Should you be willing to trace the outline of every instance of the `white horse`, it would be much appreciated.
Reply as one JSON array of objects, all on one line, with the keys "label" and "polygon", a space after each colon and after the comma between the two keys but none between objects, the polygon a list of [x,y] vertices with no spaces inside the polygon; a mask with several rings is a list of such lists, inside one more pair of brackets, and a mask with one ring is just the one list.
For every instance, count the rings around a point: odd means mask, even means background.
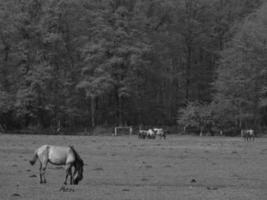
[{"label": "white horse", "polygon": [[[66,175],[65,179],[64,184],[67,184],[67,179],[69,175],[70,177],[70,184],[77,184],[82,180],[83,176],[83,170],[84,162],[76,151],[73,146],[57,146],[47,145],[43,145],[37,149],[34,153],[34,154],[33,158],[29,161],[31,165],[34,165],[37,159],[39,159],[40,163],[40,169],[39,167],[40,177],[40,183],[46,183],[45,173],[48,162],[54,165],[65,165],[66,171]],[[72,167],[74,168],[74,172],[72,174]]]},{"label": "white horse", "polygon": [[166,135],[165,131],[161,128],[154,128],[153,130],[157,136],[160,136],[158,137],[166,139]]},{"label": "white horse", "polygon": [[148,129],[147,132],[147,138],[151,139],[155,139],[156,135],[154,131],[152,129]]}]

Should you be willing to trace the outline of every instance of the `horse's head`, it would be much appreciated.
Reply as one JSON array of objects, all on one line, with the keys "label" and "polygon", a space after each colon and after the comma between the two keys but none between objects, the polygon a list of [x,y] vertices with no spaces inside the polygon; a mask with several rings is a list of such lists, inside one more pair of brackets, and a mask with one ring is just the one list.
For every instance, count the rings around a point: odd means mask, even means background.
[{"label": "horse's head", "polygon": [[76,186],[83,178],[83,169],[84,163],[83,161],[77,152],[74,148],[73,146],[69,146],[72,150],[73,154],[74,152],[75,158],[74,165],[75,169],[74,180],[73,178],[73,182]]},{"label": "horse's head", "polygon": [[73,182],[76,186],[83,178],[83,169],[84,163],[82,159],[77,159],[79,160],[76,160],[75,166],[77,173],[75,173]]}]

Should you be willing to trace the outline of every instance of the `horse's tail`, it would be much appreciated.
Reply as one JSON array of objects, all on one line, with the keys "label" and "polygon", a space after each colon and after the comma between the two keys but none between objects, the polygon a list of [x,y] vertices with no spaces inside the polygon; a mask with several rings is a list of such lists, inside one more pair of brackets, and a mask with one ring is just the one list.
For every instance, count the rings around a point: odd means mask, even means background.
[{"label": "horse's tail", "polygon": [[34,165],[38,157],[37,152],[35,152],[33,156],[33,158],[28,162],[32,165]]}]

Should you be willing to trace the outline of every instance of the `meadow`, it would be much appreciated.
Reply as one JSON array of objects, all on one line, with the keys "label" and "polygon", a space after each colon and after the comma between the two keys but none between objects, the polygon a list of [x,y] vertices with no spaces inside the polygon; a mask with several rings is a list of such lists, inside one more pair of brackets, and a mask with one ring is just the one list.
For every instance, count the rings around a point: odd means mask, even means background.
[{"label": "meadow", "polygon": [[[58,136],[36,135],[11,135],[1,134],[0,139],[0,199],[33,200],[56,200],[60,199],[71,200],[188,200],[265,200],[267,195],[267,138],[256,138],[255,142],[244,142],[241,138],[217,137],[170,136],[165,140],[145,140],[139,139],[135,136]],[[63,167],[49,165],[47,171],[47,184],[39,184],[38,162],[32,167],[29,162],[33,155],[34,150],[43,144],[66,145],[74,145],[85,162],[84,173],[84,178],[79,185],[67,185],[65,191],[61,190],[65,175],[65,171]]]}]

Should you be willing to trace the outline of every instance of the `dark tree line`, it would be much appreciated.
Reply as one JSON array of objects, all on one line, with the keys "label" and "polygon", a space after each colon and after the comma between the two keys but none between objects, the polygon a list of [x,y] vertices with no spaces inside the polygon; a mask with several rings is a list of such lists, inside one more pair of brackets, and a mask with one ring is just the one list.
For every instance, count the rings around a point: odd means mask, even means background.
[{"label": "dark tree line", "polygon": [[75,130],[100,126],[111,126],[119,124],[137,125],[176,125],[187,126],[191,125],[203,129],[209,126],[224,127],[242,127],[250,124],[264,126],[266,122],[266,25],[266,8],[261,0],[104,0],[12,0],[6,1],[0,0],[0,124],[8,130],[29,128],[46,129],[61,127]]}]

